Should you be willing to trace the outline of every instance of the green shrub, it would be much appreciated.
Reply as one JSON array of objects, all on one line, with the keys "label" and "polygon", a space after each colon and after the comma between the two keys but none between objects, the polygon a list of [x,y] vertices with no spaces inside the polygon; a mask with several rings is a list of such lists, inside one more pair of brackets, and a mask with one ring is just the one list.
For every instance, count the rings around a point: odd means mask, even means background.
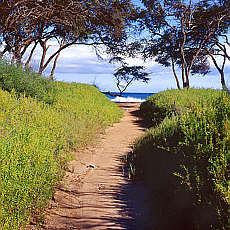
[{"label": "green shrub", "polygon": [[[149,130],[147,134],[137,142],[134,152],[126,158],[128,163],[130,173],[134,179],[143,178],[147,183],[153,194],[153,200],[155,207],[159,207],[158,216],[159,221],[158,227],[162,229],[227,229],[228,222],[229,194],[230,189],[229,166],[229,137],[230,101],[228,96],[216,91],[207,90],[206,95],[204,90],[197,90],[197,94],[201,92],[197,97],[194,89],[183,92],[171,91],[171,98],[169,92],[163,93],[148,100],[153,102],[153,107],[157,117],[157,105],[161,109],[165,111],[164,116],[160,114],[161,123]],[[172,110],[172,104],[175,108]],[[176,102],[173,100],[177,98]]]},{"label": "green shrub", "polygon": [[[227,229],[227,225],[229,200],[229,189],[230,183],[228,148],[225,142],[227,135],[225,125],[230,117],[230,107],[229,98],[226,96],[222,96],[213,100],[212,104],[208,106],[205,104],[199,105],[195,105],[193,109],[181,115],[180,120],[180,126],[185,137],[184,142],[180,144],[184,150],[184,159],[183,166],[186,170],[182,178],[188,178],[187,188],[193,196],[193,200],[196,206],[201,210],[200,212],[209,212],[209,216],[207,225],[209,229]],[[202,220],[200,220],[202,226]]]},{"label": "green shrub", "polygon": [[111,101],[96,88],[94,86],[83,84],[78,84],[74,83],[68,84],[61,82],[56,82],[56,87],[57,93],[54,102],[53,107],[58,111],[65,113],[69,120],[72,126],[72,134],[79,136],[76,140],[78,145],[83,145],[87,144],[95,138],[95,133],[102,131],[105,127],[119,121],[119,119],[122,115],[122,111],[115,103],[111,103]]},{"label": "green shrub", "polygon": [[146,101],[142,103],[140,107],[141,113],[148,125],[151,127],[156,125],[163,121],[166,116],[170,116],[173,114],[178,114],[182,113],[191,108],[194,104],[205,103],[208,105],[212,103],[212,100],[221,95],[221,90],[203,89],[194,89],[190,89],[176,90],[167,90],[149,97]]},{"label": "green shrub", "polygon": [[30,215],[38,210],[41,210],[52,196],[53,188],[54,184],[61,178],[61,163],[62,159],[66,154],[66,150],[68,149],[69,127],[65,128],[63,124],[66,117],[43,104],[37,104],[36,101],[22,97],[18,100],[15,95],[0,91],[0,115],[1,119],[0,130],[0,160],[1,164],[0,169],[0,229],[18,229],[27,222]]},{"label": "green shrub", "polygon": [[0,88],[9,92],[10,92],[14,89],[17,96],[23,95],[24,94],[31,97],[35,98],[40,101],[44,101],[45,103],[52,104],[53,101],[55,96],[55,86],[53,82],[44,77],[42,77],[37,73],[33,72],[31,73],[21,67],[18,67],[13,64],[9,64],[5,62],[0,61]]},{"label": "green shrub", "polygon": [[0,229],[8,229],[13,230],[22,229],[29,221],[31,217],[42,218],[41,214],[47,204],[48,200],[52,198],[55,184],[62,179],[67,161],[71,156],[69,152],[74,148],[78,148],[90,143],[94,140],[97,133],[103,131],[106,126],[118,121],[122,114],[121,109],[109,100],[95,88],[91,86],[78,84],[70,84],[58,82],[55,84],[57,95],[54,100],[52,105],[21,95],[18,97],[14,91],[11,94],[5,91],[0,90],[0,198]]},{"label": "green shrub", "polygon": [[[155,183],[152,179],[152,175],[160,174],[164,171],[165,167],[161,168],[163,163],[168,168],[168,164],[163,162],[159,163],[160,159],[162,156],[158,151],[168,153],[172,156],[177,151],[176,147],[183,138],[181,131],[179,130],[178,119],[175,115],[171,118],[166,117],[156,128],[147,130],[146,134],[137,141],[134,147],[134,152],[131,152],[125,159],[128,165],[129,177],[134,180],[141,179],[147,180],[148,184]],[[155,162],[160,166],[156,168]]]}]

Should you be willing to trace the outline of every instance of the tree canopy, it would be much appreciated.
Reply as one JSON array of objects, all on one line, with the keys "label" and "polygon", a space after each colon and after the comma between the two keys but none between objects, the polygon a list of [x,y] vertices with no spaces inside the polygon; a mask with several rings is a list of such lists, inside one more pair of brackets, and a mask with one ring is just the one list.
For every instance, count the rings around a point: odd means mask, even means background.
[{"label": "tree canopy", "polygon": [[176,65],[181,71],[181,76],[183,87],[189,87],[190,82],[189,81],[190,74],[202,74],[204,75],[209,72],[209,67],[210,67],[206,48],[212,47],[213,43],[219,40],[220,36],[226,35],[229,24],[230,11],[227,5],[230,1],[210,1],[206,0],[202,1],[179,1],[157,0],[142,0],[144,7],[140,14],[139,21],[140,27],[148,34],[149,38],[144,39],[140,42],[143,44],[143,49],[142,54],[145,59],[151,58],[166,67],[171,66],[178,88],[182,88],[180,86],[178,74],[176,71]]},{"label": "tree canopy", "polygon": [[[47,1],[35,0],[2,0],[0,4],[1,15],[0,20],[0,43],[3,47],[1,56],[8,52],[12,54],[12,63],[23,64],[28,68],[36,48],[40,45],[42,52],[39,67],[40,74],[52,63],[51,76],[52,77],[61,51],[70,46],[80,44],[90,45],[96,47],[103,46],[103,50],[113,57],[135,56],[139,54],[144,60],[152,59],[166,67],[171,67],[177,84],[178,89],[190,86],[190,74],[197,74],[206,75],[210,70],[210,60],[212,60],[220,74],[223,88],[226,88],[224,76],[224,68],[226,61],[230,59],[228,51],[229,44],[230,6],[229,0],[204,0],[200,1],[190,0],[177,1],[167,0],[141,0],[143,7],[134,7],[130,0],[91,0],[87,1],[77,0],[51,0]],[[47,57],[49,42],[54,40],[59,44],[58,49]],[[126,65],[126,70],[132,72],[137,66],[132,68]],[[216,62],[216,57],[222,57],[222,64]],[[114,76],[120,76],[117,71]],[[179,78],[183,82],[181,87]],[[27,59],[22,63],[23,57]]]},{"label": "tree canopy", "polygon": [[[56,0],[45,1],[35,0],[24,0],[20,1],[12,0],[10,1],[2,1],[0,4],[0,9],[2,16],[0,19],[0,37],[2,42],[5,46],[2,52],[2,55],[8,52],[12,52],[14,60],[18,63],[22,63],[22,58],[29,46],[33,45],[34,47],[31,51],[26,63],[27,67],[35,49],[38,44],[42,47],[43,52],[40,63],[40,72],[42,73],[49,63],[65,48],[75,44],[89,44],[87,45],[105,44],[121,40],[123,38],[128,22],[127,18],[131,16],[132,6],[129,0],[116,0],[112,1],[106,0],[99,1],[97,0],[83,1],[79,0],[75,1],[69,0],[62,1]],[[48,48],[47,41],[52,39],[56,39],[60,46],[58,50],[45,60]]]},{"label": "tree canopy", "polygon": [[131,66],[127,63],[125,61],[123,58],[114,56],[116,57],[114,57],[110,59],[110,63],[119,63],[121,66],[116,69],[114,75],[116,83],[117,89],[118,89],[121,97],[131,83],[132,84],[135,81],[141,81],[145,83],[147,83],[150,79],[148,76],[151,74],[146,72],[144,67],[142,66],[135,65]]}]

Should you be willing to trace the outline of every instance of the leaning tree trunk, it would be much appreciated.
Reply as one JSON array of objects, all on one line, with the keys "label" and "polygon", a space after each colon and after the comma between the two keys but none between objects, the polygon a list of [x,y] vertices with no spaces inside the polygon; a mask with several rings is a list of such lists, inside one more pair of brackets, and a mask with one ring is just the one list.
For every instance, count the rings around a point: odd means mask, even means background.
[{"label": "leaning tree trunk", "polygon": [[210,51],[209,53],[210,57],[211,57],[214,64],[216,68],[220,74],[220,78],[222,87],[223,90],[229,93],[228,87],[227,86],[225,80],[224,68],[226,63],[226,58],[228,57],[224,56],[224,58],[221,68],[218,64],[214,56]]},{"label": "leaning tree trunk", "polygon": [[177,87],[180,91],[181,90],[180,83],[178,79],[178,77],[176,73],[175,66],[174,58],[171,56],[172,62],[172,70],[176,81]]},{"label": "leaning tree trunk", "polygon": [[189,78],[189,74],[186,70],[185,79],[185,81],[183,87],[183,88],[187,88],[187,90],[190,86]]},{"label": "leaning tree trunk", "polygon": [[[54,81],[54,74],[56,67],[58,59],[61,53],[62,52],[58,52],[58,53],[55,58],[51,72],[50,77],[51,80]],[[65,43],[65,39],[63,39],[63,40],[59,42],[59,47],[60,45],[59,49],[61,49]]]},{"label": "leaning tree trunk", "polygon": [[30,70],[29,65],[31,61],[34,51],[38,43],[37,41],[36,41],[31,51],[30,50],[30,54],[25,64],[26,69],[29,70]]},{"label": "leaning tree trunk", "polygon": [[220,71],[221,84],[222,86],[223,91],[229,92],[228,88],[226,84],[225,79],[224,71]]},{"label": "leaning tree trunk", "polygon": [[49,46],[47,46],[47,41],[49,40],[41,41],[43,40],[39,41],[40,44],[43,50],[42,55],[40,62],[40,64],[39,73],[42,74],[45,68],[44,65],[46,54],[49,48]]},{"label": "leaning tree trunk", "polygon": [[54,61],[50,76],[50,78],[53,82],[54,80],[54,74],[56,67],[58,59],[60,55],[60,51],[56,56]]}]

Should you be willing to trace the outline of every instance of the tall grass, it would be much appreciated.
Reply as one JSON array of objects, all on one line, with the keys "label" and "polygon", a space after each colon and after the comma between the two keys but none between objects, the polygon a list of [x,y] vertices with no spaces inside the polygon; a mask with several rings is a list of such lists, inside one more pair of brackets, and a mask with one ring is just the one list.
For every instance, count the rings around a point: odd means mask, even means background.
[{"label": "tall grass", "polygon": [[16,95],[19,96],[22,94],[35,98],[40,101],[42,101],[49,104],[52,104],[55,94],[55,84],[51,81],[35,72],[29,72],[21,67],[22,66],[18,66],[18,67],[13,64],[9,64],[6,62],[0,61],[0,88],[6,91],[10,92],[14,89]]},{"label": "tall grass", "polygon": [[[73,148],[78,148],[90,143],[94,140],[97,133],[102,131],[107,126],[118,121],[122,114],[120,109],[96,89],[92,86],[77,84],[70,84],[58,82],[54,84],[55,89],[50,91],[51,95],[55,91],[52,104],[48,103],[46,98],[41,97],[39,101],[36,99],[40,92],[35,93],[34,98],[28,96],[28,92],[26,86],[24,91],[20,91],[23,87],[14,90],[10,93],[6,91],[0,90],[0,229],[10,229],[14,230],[21,229],[30,221],[31,217],[40,219],[42,211],[46,208],[48,200],[52,198],[55,184],[63,178],[65,166],[71,155],[70,152]],[[24,73],[21,68],[16,74]],[[8,71],[3,76],[7,78]]]},{"label": "tall grass", "polygon": [[[158,210],[156,213],[159,221],[157,227],[161,229],[228,229],[228,210],[230,202],[230,187],[229,162],[230,158],[229,143],[230,100],[228,96],[219,91],[190,89],[183,91],[167,91],[152,97],[142,106],[142,114],[146,113],[146,105],[152,105],[152,110],[156,117],[159,114],[158,118],[153,117],[147,121],[155,126],[148,131],[146,135],[137,142],[134,152],[127,157],[127,161],[130,169],[130,176],[134,179],[144,179],[153,193],[153,202]],[[164,114],[158,113],[164,110]]]},{"label": "tall grass", "polygon": [[0,168],[0,229],[19,229],[28,219],[31,214],[35,213],[43,208],[52,195],[53,190],[53,186],[61,177],[62,172],[60,167],[62,159],[65,155],[70,143],[67,141],[69,137],[68,126],[64,127],[63,122],[66,117],[44,104],[41,104],[30,98],[21,97],[19,101],[15,95],[0,91],[0,104],[1,108],[0,112],[1,122],[0,126],[1,130],[0,141],[0,159],[1,163]]},{"label": "tall grass", "polygon": [[195,104],[205,103],[208,105],[213,102],[211,101],[222,94],[220,90],[206,89],[195,89],[191,88],[191,89],[176,90],[172,89],[173,90],[167,90],[149,97],[147,101],[143,102],[141,105],[141,111],[142,115],[149,126],[154,126],[162,122],[165,117],[170,115],[175,114],[181,113],[189,109]]},{"label": "tall grass", "polygon": [[103,129],[114,122],[118,122],[120,117],[122,116],[122,112],[115,103],[111,103],[111,101],[105,96],[100,93],[98,89],[91,85],[71,83],[66,88],[66,83],[60,82],[56,82],[56,91],[57,91],[54,102],[53,107],[58,111],[65,113],[71,123],[74,135],[79,137],[76,140],[78,144],[84,145],[94,138],[95,133]]}]

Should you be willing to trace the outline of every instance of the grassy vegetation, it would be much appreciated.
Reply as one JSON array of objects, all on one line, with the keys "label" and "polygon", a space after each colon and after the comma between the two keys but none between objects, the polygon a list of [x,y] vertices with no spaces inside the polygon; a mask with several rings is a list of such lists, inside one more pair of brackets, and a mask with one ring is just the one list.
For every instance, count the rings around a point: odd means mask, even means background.
[{"label": "grassy vegetation", "polygon": [[41,77],[38,73],[34,72],[29,72],[24,69],[20,66],[18,67],[13,64],[9,64],[6,62],[0,61],[0,88],[6,91],[11,92],[14,88],[16,96],[20,96],[22,94],[35,98],[39,101],[42,101],[46,103],[52,104],[55,96],[55,84],[51,81],[47,80],[47,78]]},{"label": "grassy vegetation", "polygon": [[56,95],[54,100],[53,107],[58,111],[64,113],[68,119],[68,121],[71,125],[73,135],[76,136],[75,141],[77,142],[77,146],[81,145],[82,146],[87,144],[94,139],[96,133],[103,130],[107,126],[119,121],[119,118],[123,115],[120,109],[116,104],[111,102],[108,98],[100,93],[98,89],[90,85],[82,84],[78,84],[74,83],[68,84],[61,82],[56,82]]},{"label": "grassy vegetation", "polygon": [[141,111],[144,118],[147,124],[151,127],[156,125],[163,121],[164,117],[177,113],[182,113],[189,109],[196,104],[206,103],[208,107],[214,99],[222,95],[222,93],[220,90],[204,89],[199,89],[179,90],[175,90],[167,90],[163,92],[148,98],[149,99],[141,104]]},{"label": "grassy vegetation", "polygon": [[[32,217],[37,219],[41,218],[41,213],[47,205],[48,200],[52,198],[53,191],[55,185],[63,176],[66,163],[70,156],[70,150],[83,146],[94,140],[96,134],[101,131],[107,126],[118,121],[121,116],[121,111],[116,105],[111,102],[93,86],[77,84],[70,84],[58,82],[53,84],[51,88],[46,88],[47,92],[52,97],[52,104],[46,97],[41,85],[35,89],[32,94],[30,90],[26,85],[30,75],[21,68],[17,68],[4,64],[0,68],[0,79],[4,78],[0,83],[10,82],[10,87],[4,88],[11,92],[0,90],[0,229],[22,229],[29,222]],[[38,84],[38,76],[31,75],[31,86]],[[21,87],[14,85],[19,83],[13,77],[21,81],[25,80]],[[45,86],[50,85],[43,78]],[[38,100],[29,96],[40,98]],[[11,78],[15,80],[11,83]]]},{"label": "grassy vegetation", "polygon": [[126,160],[128,165],[130,177],[135,180],[140,179],[144,179],[151,190],[153,195],[154,215],[159,222],[155,224],[157,229],[229,229],[228,211],[230,202],[230,161],[230,100],[228,96],[217,90],[191,89],[181,91],[173,90],[169,90],[150,97],[147,101],[142,104],[141,111],[149,124],[154,127],[148,130],[145,136],[140,139],[136,144],[134,152],[127,156]]}]

